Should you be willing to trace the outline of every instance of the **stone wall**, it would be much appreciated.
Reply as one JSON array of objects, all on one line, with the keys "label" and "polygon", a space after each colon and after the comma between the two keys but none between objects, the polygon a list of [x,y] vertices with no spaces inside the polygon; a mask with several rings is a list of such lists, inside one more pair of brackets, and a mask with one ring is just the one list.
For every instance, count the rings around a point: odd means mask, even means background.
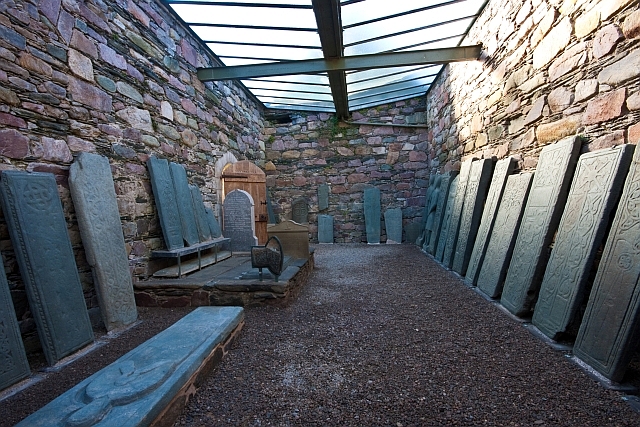
[{"label": "stone wall", "polygon": [[510,155],[517,157],[521,169],[535,169],[539,152],[543,146],[569,135],[582,135],[584,139],[583,152],[625,143],[636,144],[640,138],[640,93],[638,87],[640,72],[640,13],[637,2],[630,0],[491,0],[463,44],[483,43],[484,51],[481,61],[452,64],[446,67],[428,94],[429,141],[435,153],[429,165],[440,170],[457,169],[460,161],[470,156],[481,158],[496,156],[500,158]]}]

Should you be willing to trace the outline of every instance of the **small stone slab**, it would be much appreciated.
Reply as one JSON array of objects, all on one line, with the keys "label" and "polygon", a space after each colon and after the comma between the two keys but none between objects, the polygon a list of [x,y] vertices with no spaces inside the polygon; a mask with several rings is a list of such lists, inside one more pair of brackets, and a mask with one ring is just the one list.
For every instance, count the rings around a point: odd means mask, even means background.
[{"label": "small stone slab", "polygon": [[308,223],[308,215],[309,209],[307,200],[304,198],[298,198],[292,202],[292,220],[300,224],[304,224]]},{"label": "small stone slab", "polygon": [[334,219],[332,215],[318,215],[318,242],[331,244],[334,242],[334,238],[333,229]]},{"label": "small stone slab", "polygon": [[455,198],[452,207],[451,215],[447,234],[446,243],[442,260],[444,267],[451,268],[453,263],[457,241],[458,240],[459,228],[466,195],[467,186],[472,164],[476,159],[472,158],[462,163]]},{"label": "small stone slab", "polygon": [[138,318],[128,257],[126,253],[122,227],[110,165],[107,158],[96,154],[81,152],[70,167],[69,184],[87,261],[91,267],[103,322],[108,331],[134,323]]},{"label": "small stone slab", "polygon": [[329,203],[329,186],[326,184],[322,184],[318,186],[317,194],[318,200],[318,210],[321,211],[328,209]]},{"label": "small stone slab", "polygon": [[621,381],[628,364],[634,353],[638,340],[637,332],[640,326],[640,217],[637,212],[640,201],[640,151],[636,148],[633,159],[602,255],[584,316],[573,349],[573,354],[613,381]]},{"label": "small stone slab", "polygon": [[212,234],[210,229],[204,204],[201,193],[199,189],[196,185],[189,185],[195,216],[199,239],[202,242],[206,241],[211,240]]},{"label": "small stone slab", "polygon": [[438,261],[442,262],[444,255],[450,223],[457,191],[458,183],[460,178],[459,175],[452,179],[447,197],[440,229],[440,235],[438,241],[437,249],[435,257]]},{"label": "small stone slab", "polygon": [[582,302],[590,270],[597,251],[604,237],[610,214],[619,197],[632,158],[634,146],[624,145],[613,148],[584,154],[579,159],[575,174],[542,283],[532,322],[542,332],[554,340],[559,339],[574,319]]},{"label": "small stone slab", "polygon": [[501,294],[504,280],[511,258],[525,205],[529,192],[531,182],[533,177],[532,172],[509,176],[500,202],[493,229],[489,239],[485,256],[480,268],[476,285],[483,293],[492,298],[497,298]]},{"label": "small stone slab", "polygon": [[201,370],[207,368],[207,363],[214,359],[220,359],[224,353],[222,346],[243,323],[244,313],[242,307],[199,307],[165,330],[75,386],[18,424],[19,427],[80,426],[98,425],[111,426],[133,426],[152,425],[174,401],[185,386],[196,387],[193,383]]},{"label": "small stone slab", "polygon": [[273,207],[270,194],[268,190],[266,193],[267,210],[268,216],[268,224],[276,224],[277,222],[276,216]]},{"label": "small stone slab", "polygon": [[463,276],[465,275],[481,219],[489,185],[492,176],[493,166],[493,159],[483,159],[472,163],[471,171],[470,171],[459,229],[458,237],[452,265],[452,269]]},{"label": "small stone slab", "polygon": [[251,247],[258,244],[255,234],[254,211],[254,203],[250,194],[243,190],[234,190],[226,195],[223,205],[223,233],[225,237],[231,239],[231,248],[233,252],[250,252]]},{"label": "small stone slab", "polygon": [[393,209],[387,209],[384,214],[385,222],[385,226],[387,237],[386,244],[400,244],[402,241],[402,208],[395,208]]},{"label": "small stone slab", "polygon": [[0,183],[0,192],[2,208],[25,287],[31,311],[37,326],[38,333],[46,359],[50,365],[92,342],[94,338],[77,269],[73,250],[69,238],[65,219],[54,176],[49,173],[31,173],[20,171],[3,171]]},{"label": "small stone slab", "polygon": [[222,231],[218,221],[217,220],[211,209],[205,208],[205,210],[207,221],[210,231],[213,239],[218,238],[222,236]]},{"label": "small stone slab", "polygon": [[277,236],[280,241],[285,256],[289,256],[300,259],[309,259],[309,225],[302,225],[290,220],[288,220],[280,223],[280,224],[268,226],[267,231],[268,237]]},{"label": "small stone slab", "polygon": [[380,216],[381,218],[380,190],[374,187],[372,188],[366,188],[364,191],[364,210],[367,244],[380,244],[381,225]]},{"label": "small stone slab", "polygon": [[187,246],[191,246],[200,242],[194,209],[185,168],[181,165],[170,161],[170,168],[178,209],[182,231],[182,235]]},{"label": "small stone slab", "polygon": [[425,205],[423,209],[421,221],[421,225],[420,234],[418,238],[415,242],[417,246],[423,246],[425,238],[425,231],[427,220],[429,213],[431,196],[434,190],[435,186],[435,179],[437,174],[431,174],[429,178],[429,186],[426,191],[425,196]]},{"label": "small stone slab", "polygon": [[505,281],[501,298],[502,305],[513,314],[520,317],[528,316],[536,299],[548,258],[550,245],[562,214],[581,144],[578,137],[570,137],[542,149],[518,234],[511,261]]},{"label": "small stone slab", "polygon": [[448,196],[451,183],[458,174],[458,171],[450,171],[442,175],[441,180],[438,197],[433,227],[434,228],[427,243],[427,251],[435,256],[438,245],[439,238],[441,234],[442,222],[444,215]]},{"label": "small stone slab", "polygon": [[420,222],[411,222],[404,227],[405,231],[405,242],[415,243],[420,236],[422,227]]},{"label": "small stone slab", "polygon": [[163,235],[167,249],[171,250],[184,247],[184,242],[182,232],[182,228],[175,192],[167,159],[159,159],[152,155],[147,162],[156,207],[161,225]]},{"label": "small stone slab", "polygon": [[470,286],[475,286],[485,255],[489,241],[489,237],[492,233],[497,211],[501,200],[508,177],[512,172],[517,162],[514,158],[508,157],[497,162],[495,166],[480,224],[469,262],[466,273],[465,283]]}]

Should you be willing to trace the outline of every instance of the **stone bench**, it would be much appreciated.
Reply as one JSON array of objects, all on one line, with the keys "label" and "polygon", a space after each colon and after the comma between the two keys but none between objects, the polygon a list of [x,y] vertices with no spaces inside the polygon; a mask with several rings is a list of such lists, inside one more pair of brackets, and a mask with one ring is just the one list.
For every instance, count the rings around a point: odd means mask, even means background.
[{"label": "stone bench", "polygon": [[[177,272],[172,268],[164,269],[154,273],[154,277],[181,277],[183,273],[183,267],[181,263],[182,257],[190,254],[197,253],[197,263],[188,264],[184,269],[184,274],[187,274],[232,256],[232,251],[226,251],[220,254],[219,249],[222,244],[230,242],[230,238],[221,237],[211,240],[198,243],[190,246],[168,250],[156,250],[152,252],[152,258],[177,258]],[[210,249],[214,249],[213,255],[203,259],[201,253]]]},{"label": "stone bench", "polygon": [[171,326],[72,388],[18,424],[19,427],[50,426],[149,426],[172,425],[184,406],[212,369],[220,361],[243,326],[244,313],[241,307],[200,307]]}]

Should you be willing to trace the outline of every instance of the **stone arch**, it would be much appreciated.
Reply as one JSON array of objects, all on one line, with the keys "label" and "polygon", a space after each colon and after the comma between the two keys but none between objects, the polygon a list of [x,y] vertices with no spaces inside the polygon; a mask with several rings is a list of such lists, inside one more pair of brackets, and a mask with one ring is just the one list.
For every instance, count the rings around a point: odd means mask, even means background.
[{"label": "stone arch", "polygon": [[223,189],[222,174],[224,169],[227,165],[237,163],[238,161],[236,157],[230,152],[226,152],[215,162],[214,169],[214,176],[213,181],[214,189],[216,193],[217,197],[217,202],[214,208],[214,212],[217,217],[221,218],[222,213],[221,208],[224,197],[223,193]]}]

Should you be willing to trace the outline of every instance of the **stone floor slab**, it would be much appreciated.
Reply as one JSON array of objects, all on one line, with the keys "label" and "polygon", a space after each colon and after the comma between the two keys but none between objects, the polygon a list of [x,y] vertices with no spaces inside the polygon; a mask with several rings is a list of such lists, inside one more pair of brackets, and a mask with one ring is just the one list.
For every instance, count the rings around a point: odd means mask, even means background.
[{"label": "stone floor slab", "polygon": [[451,268],[453,263],[455,253],[455,249],[458,238],[459,229],[466,193],[467,186],[472,164],[477,159],[471,158],[462,163],[460,171],[458,183],[455,196],[452,207],[450,219],[447,232],[447,236],[444,251],[442,258],[442,262],[445,267]]},{"label": "stone floor slab", "polygon": [[167,249],[171,250],[184,247],[184,242],[182,232],[182,228],[175,192],[167,159],[161,159],[151,156],[147,162],[156,207],[161,225],[163,235]]}]

